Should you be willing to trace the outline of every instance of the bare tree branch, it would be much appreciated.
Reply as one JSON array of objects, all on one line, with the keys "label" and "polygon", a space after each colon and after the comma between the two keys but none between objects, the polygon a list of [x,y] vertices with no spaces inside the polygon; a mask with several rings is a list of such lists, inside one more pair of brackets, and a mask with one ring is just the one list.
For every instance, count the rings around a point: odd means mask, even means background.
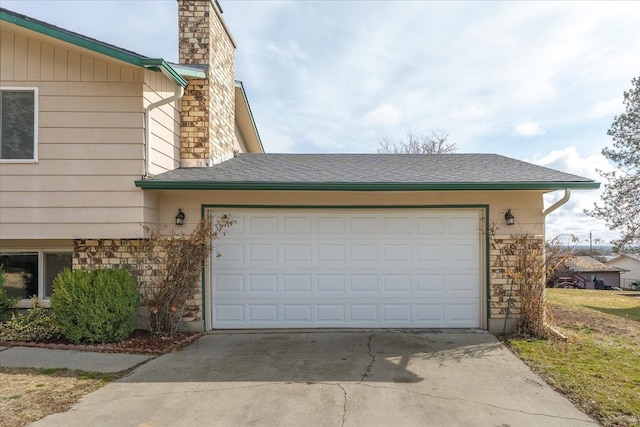
[{"label": "bare tree branch", "polygon": [[456,152],[457,148],[456,144],[448,141],[449,135],[443,133],[419,134],[412,130],[408,130],[405,139],[394,139],[386,137],[382,138],[379,144],[378,153],[385,154],[447,154]]}]

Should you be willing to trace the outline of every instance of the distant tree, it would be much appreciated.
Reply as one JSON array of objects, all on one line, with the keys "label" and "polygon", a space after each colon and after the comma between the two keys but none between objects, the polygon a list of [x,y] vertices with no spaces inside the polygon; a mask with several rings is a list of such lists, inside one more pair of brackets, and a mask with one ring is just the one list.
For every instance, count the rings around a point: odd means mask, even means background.
[{"label": "distant tree", "polygon": [[604,219],[611,230],[616,230],[621,233],[621,237],[613,242],[617,251],[640,252],[640,77],[632,79],[632,88],[624,93],[625,112],[615,118],[607,134],[613,138],[613,146],[603,148],[602,154],[617,165],[617,170],[612,172],[598,171],[600,175],[608,180],[601,198],[603,205],[594,204],[594,209],[586,212],[597,218]]},{"label": "distant tree", "polygon": [[447,154],[457,152],[457,145],[448,141],[449,136],[443,133],[419,134],[408,129],[405,139],[382,138],[378,148],[378,153],[387,154]]}]

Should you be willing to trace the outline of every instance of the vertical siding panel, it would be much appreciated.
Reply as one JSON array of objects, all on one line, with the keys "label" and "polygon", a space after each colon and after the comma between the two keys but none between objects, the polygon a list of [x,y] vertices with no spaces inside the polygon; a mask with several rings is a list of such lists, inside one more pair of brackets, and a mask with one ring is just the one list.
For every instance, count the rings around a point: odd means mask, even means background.
[{"label": "vertical siding panel", "polygon": [[27,38],[16,34],[14,49],[15,47],[14,56],[14,73],[13,80],[27,80]]},{"label": "vertical siding panel", "polygon": [[96,59],[94,63],[94,80],[97,81],[106,81],[107,79],[107,66],[106,62]]},{"label": "vertical siding panel", "polygon": [[90,57],[83,55],[81,58],[81,81],[93,81],[94,73],[94,59]]},{"label": "vertical siding panel", "polygon": [[41,80],[41,43],[37,41],[32,39],[28,39],[27,43],[28,47],[27,66],[27,79],[31,81],[37,80]]},{"label": "vertical siding panel", "polygon": [[81,73],[81,57],[79,53],[73,52],[69,52],[68,57],[68,81],[79,81]]},{"label": "vertical siding panel", "polygon": [[0,79],[5,80],[14,80],[14,48],[15,38],[13,33],[9,33],[5,31],[0,31]]},{"label": "vertical siding panel", "polygon": [[41,64],[40,68],[41,70],[41,81],[52,81],[54,76],[54,46],[46,43],[42,45]]},{"label": "vertical siding panel", "polygon": [[61,48],[55,47],[54,58],[54,80],[59,81],[63,81],[67,80],[68,56],[67,51]]},{"label": "vertical siding panel", "polygon": [[109,63],[107,69],[107,80],[110,81],[121,81],[120,73],[121,67],[115,64]]},{"label": "vertical siding panel", "polygon": [[122,67],[121,70],[121,78],[123,82],[133,82],[133,76],[134,78],[133,72],[133,68],[129,67]]}]

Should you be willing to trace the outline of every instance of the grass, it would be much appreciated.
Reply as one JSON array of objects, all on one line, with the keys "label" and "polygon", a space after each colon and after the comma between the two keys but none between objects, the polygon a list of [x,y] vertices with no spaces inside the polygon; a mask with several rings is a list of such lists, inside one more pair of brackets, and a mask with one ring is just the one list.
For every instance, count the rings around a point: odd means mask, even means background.
[{"label": "grass", "polygon": [[63,369],[38,369],[0,368],[0,426],[7,427],[20,427],[37,420],[49,414],[66,411],[82,397],[122,375],[88,373]]},{"label": "grass", "polygon": [[640,298],[625,296],[628,292],[562,289],[549,289],[548,300],[555,328],[568,337],[568,341],[511,339],[508,344],[531,366],[553,386],[568,397],[578,406],[605,426],[640,426]]}]

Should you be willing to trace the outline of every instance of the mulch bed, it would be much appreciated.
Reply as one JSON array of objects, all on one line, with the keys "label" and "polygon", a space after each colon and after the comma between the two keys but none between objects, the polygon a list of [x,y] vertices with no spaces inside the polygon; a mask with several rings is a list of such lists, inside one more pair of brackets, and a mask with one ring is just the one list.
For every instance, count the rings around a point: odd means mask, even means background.
[{"label": "mulch bed", "polygon": [[9,347],[17,346],[56,349],[62,349],[110,353],[127,353],[156,355],[163,354],[182,349],[202,336],[202,332],[181,332],[177,333],[172,337],[161,337],[153,336],[149,331],[136,329],[126,340],[115,343],[104,343],[81,345],[75,344],[65,339],[57,339],[40,342],[32,342],[0,341],[0,346]]}]

